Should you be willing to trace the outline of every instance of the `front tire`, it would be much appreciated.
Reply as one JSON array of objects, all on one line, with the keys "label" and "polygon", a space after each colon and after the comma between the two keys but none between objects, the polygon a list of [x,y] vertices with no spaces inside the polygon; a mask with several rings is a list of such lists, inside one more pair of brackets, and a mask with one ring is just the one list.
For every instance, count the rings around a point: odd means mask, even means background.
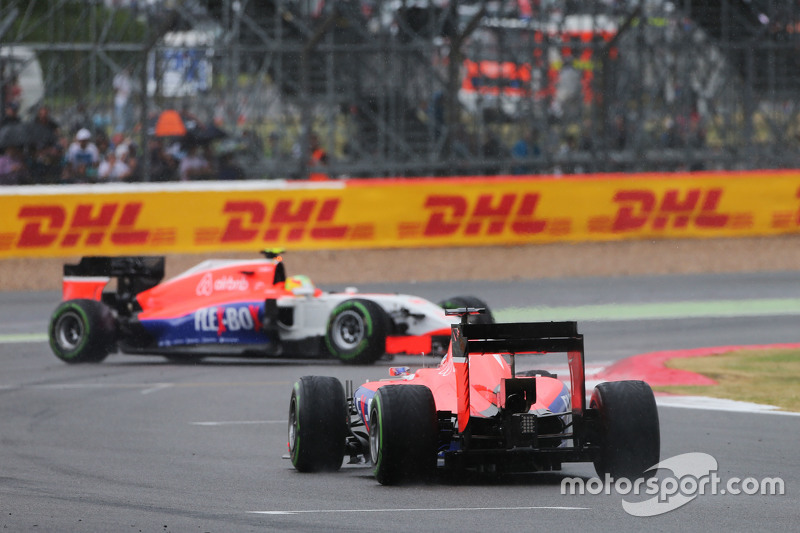
[{"label": "front tire", "polygon": [[325,345],[330,354],[348,364],[372,364],[386,353],[386,339],[388,332],[388,318],[384,310],[377,304],[369,300],[359,299],[350,299],[342,302],[334,308],[330,315],[326,331]]},{"label": "front tire", "polygon": [[115,317],[109,307],[98,301],[86,299],[76,299],[63,302],[56,308],[51,318],[48,331],[51,349],[58,358],[67,363],[97,363],[103,361],[114,348],[116,333]]},{"label": "front tire", "polygon": [[378,389],[373,399],[369,419],[370,458],[374,466],[373,472],[378,482],[384,485],[393,485],[405,482],[417,482],[429,480],[436,468],[438,439],[438,424],[435,403],[431,389],[422,385],[387,385]]},{"label": "front tire", "polygon": [[598,384],[592,395],[590,407],[598,410],[599,419],[595,434],[595,439],[601,448],[594,462],[597,474],[602,477],[607,474],[614,478],[636,479],[645,476],[645,471],[659,462],[660,452],[660,432],[657,405],[651,388],[646,382],[636,380],[609,382]]},{"label": "front tire", "polygon": [[348,414],[345,393],[340,381],[334,377],[311,376],[303,376],[295,383],[291,396],[289,413],[288,442],[290,455],[293,466],[300,472],[336,471],[340,469],[344,457],[348,427]]}]

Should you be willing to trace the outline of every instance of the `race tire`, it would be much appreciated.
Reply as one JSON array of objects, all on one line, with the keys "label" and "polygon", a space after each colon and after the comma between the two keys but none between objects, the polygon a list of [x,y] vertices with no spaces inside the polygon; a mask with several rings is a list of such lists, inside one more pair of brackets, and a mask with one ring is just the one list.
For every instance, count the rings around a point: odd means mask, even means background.
[{"label": "race tire", "polygon": [[345,363],[362,365],[374,363],[386,353],[386,339],[389,329],[389,319],[387,314],[377,303],[363,299],[352,299],[343,301],[334,308],[329,317],[324,340],[325,346],[330,354]]},{"label": "race tire", "polygon": [[651,476],[656,472],[645,473],[645,471],[659,462],[660,452],[660,434],[658,412],[655,399],[651,388],[646,382],[636,380],[601,383],[595,388],[590,401],[590,408],[597,409],[599,417],[593,440],[601,448],[593,463],[598,475],[602,477],[607,474],[616,479],[622,478],[635,479]]},{"label": "race tire", "polygon": [[55,310],[51,317],[48,330],[51,349],[58,358],[67,363],[98,363],[104,360],[111,351],[115,350],[116,332],[116,322],[112,310],[106,305],[98,301],[86,299],[75,299],[62,302]]},{"label": "race tire", "polygon": [[289,411],[288,442],[290,456],[293,466],[300,472],[336,471],[340,469],[344,458],[348,426],[348,412],[344,389],[340,381],[334,377],[311,376],[303,376],[295,383],[292,391]]},{"label": "race tire", "polygon": [[422,385],[387,385],[378,389],[372,401],[369,422],[370,459],[373,464],[373,472],[378,482],[384,485],[393,485],[428,481],[434,474],[437,462],[438,432],[438,423],[434,398],[430,389]]},{"label": "race tire", "polygon": [[482,300],[474,296],[465,295],[463,296],[457,296],[449,298],[438,303],[438,305],[444,309],[467,308],[465,307],[482,308],[486,310],[484,314],[472,315],[469,318],[469,323],[478,324],[491,324],[495,323],[493,315],[488,305]]}]

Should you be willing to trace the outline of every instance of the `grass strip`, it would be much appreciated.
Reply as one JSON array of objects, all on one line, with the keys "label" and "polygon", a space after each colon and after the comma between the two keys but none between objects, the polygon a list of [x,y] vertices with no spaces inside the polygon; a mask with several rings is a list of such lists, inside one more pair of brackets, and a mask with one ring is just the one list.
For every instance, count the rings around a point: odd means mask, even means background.
[{"label": "grass strip", "polygon": [[655,390],[675,394],[704,396],[742,401],[775,406],[783,410],[800,412],[800,349],[766,349],[764,350],[742,350],[709,356],[671,359],[665,363],[667,367],[689,371],[704,375],[716,381],[718,385],[704,386],[667,386],[655,387]]}]

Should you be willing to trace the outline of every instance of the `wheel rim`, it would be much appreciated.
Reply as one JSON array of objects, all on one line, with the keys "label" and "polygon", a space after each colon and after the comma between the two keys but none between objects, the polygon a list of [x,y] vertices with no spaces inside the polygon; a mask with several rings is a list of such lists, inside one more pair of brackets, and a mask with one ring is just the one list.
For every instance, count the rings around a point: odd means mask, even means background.
[{"label": "wheel rim", "polygon": [[339,315],[336,319],[332,331],[333,340],[336,345],[346,350],[354,348],[363,340],[365,333],[365,325],[363,317],[358,313],[352,310],[347,310]]},{"label": "wheel rim", "polygon": [[370,453],[370,457],[373,464],[377,464],[379,454],[380,440],[380,430],[377,412],[373,411],[370,421],[371,422],[369,435]]},{"label": "wheel rim", "polygon": [[297,405],[296,400],[297,399],[293,398],[291,403],[289,416],[288,437],[289,448],[290,452],[293,452],[296,446],[296,441],[298,432],[297,423],[298,425],[297,410]]},{"label": "wheel rim", "polygon": [[55,327],[55,334],[58,345],[67,351],[71,351],[78,347],[82,340],[85,334],[85,326],[83,322],[77,314],[73,312],[68,312],[61,316],[57,321]]}]

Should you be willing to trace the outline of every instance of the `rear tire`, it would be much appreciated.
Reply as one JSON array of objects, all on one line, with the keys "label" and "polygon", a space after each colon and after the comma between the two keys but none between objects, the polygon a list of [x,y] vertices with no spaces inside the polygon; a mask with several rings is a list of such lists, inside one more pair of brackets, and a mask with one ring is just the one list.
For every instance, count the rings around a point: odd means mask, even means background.
[{"label": "rear tire", "polygon": [[340,381],[334,377],[311,376],[303,376],[295,383],[291,396],[289,416],[288,439],[289,450],[293,466],[301,472],[335,471],[340,469],[344,458],[348,426],[348,414],[345,393]]},{"label": "rear tire", "polygon": [[76,299],[63,302],[57,307],[51,318],[48,330],[51,349],[58,358],[67,363],[98,363],[104,360],[114,348],[116,337],[116,324],[114,315],[110,308],[99,301],[87,299]]},{"label": "rear tire", "polygon": [[374,466],[373,472],[378,482],[384,485],[426,481],[431,478],[436,468],[438,440],[438,424],[435,403],[431,389],[422,385],[387,385],[378,389],[373,399],[369,419],[370,458]]},{"label": "rear tire", "polygon": [[638,479],[646,476],[645,470],[658,463],[660,455],[660,434],[658,412],[653,392],[649,385],[643,381],[631,380],[598,384],[592,395],[590,407],[598,410],[599,420],[594,439],[601,449],[594,461],[597,474],[602,477],[607,474],[614,478]]},{"label": "rear tire", "polygon": [[493,324],[495,321],[490,308],[484,301],[474,296],[464,295],[466,296],[457,296],[449,298],[438,303],[438,305],[444,309],[449,309],[470,307],[475,308],[483,308],[486,310],[484,314],[470,315],[469,319],[469,323],[478,324]]},{"label": "rear tire", "polygon": [[339,359],[344,363],[364,365],[374,363],[386,353],[386,338],[389,330],[388,317],[383,309],[377,303],[363,299],[350,299],[342,302],[334,308],[330,315],[325,336],[325,345],[330,354]]}]

